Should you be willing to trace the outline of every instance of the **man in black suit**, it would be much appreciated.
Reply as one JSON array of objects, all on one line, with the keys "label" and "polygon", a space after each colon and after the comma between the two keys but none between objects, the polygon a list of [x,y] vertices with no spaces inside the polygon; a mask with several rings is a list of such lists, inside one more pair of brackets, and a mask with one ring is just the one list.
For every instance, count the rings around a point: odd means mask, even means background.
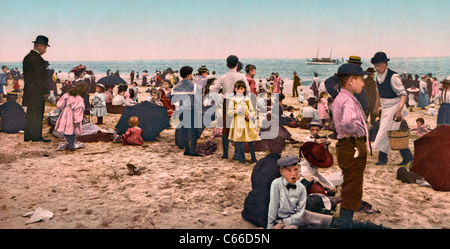
[{"label": "man in black suit", "polygon": [[41,57],[46,51],[47,47],[49,47],[48,42],[48,37],[39,35],[34,42],[34,47],[27,56],[26,55],[23,61],[23,68],[24,84],[22,105],[27,107],[24,141],[34,141],[49,142],[52,140],[43,138],[42,133],[43,116],[45,107],[45,96],[48,92],[47,71],[46,61]]}]

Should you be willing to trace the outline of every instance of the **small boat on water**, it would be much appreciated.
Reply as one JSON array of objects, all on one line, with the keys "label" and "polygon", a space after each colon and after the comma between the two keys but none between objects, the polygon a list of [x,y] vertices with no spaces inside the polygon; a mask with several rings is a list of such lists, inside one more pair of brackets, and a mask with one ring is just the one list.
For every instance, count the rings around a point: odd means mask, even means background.
[{"label": "small boat on water", "polygon": [[319,48],[318,48],[316,57],[311,59],[306,58],[306,65],[337,65],[341,63],[342,62],[338,59],[332,59],[331,56],[332,52],[332,48],[331,46],[330,53],[330,57],[326,58],[325,57],[319,58],[318,56],[319,52]]},{"label": "small boat on water", "polygon": [[339,59],[325,58],[319,58],[315,57],[317,58],[307,59],[306,60],[306,65],[337,65],[341,63]]}]

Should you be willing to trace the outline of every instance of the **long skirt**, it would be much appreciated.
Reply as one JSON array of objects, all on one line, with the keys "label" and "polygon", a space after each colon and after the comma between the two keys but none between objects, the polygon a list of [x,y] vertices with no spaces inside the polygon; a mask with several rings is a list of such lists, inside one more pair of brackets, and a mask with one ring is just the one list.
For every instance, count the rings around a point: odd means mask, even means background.
[{"label": "long skirt", "polygon": [[420,91],[419,94],[419,101],[417,105],[417,107],[425,107],[429,105],[430,104],[429,99],[428,90],[427,92],[426,88],[424,92]]},{"label": "long skirt", "polygon": [[437,125],[450,125],[450,103],[442,103],[440,107],[438,112],[437,121]]}]

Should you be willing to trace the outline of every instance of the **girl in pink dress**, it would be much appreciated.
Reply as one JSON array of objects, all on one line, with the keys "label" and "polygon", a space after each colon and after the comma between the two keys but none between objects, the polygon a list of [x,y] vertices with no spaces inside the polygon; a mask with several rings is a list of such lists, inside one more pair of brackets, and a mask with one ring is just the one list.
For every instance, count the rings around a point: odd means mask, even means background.
[{"label": "girl in pink dress", "polygon": [[317,106],[318,111],[319,115],[319,119],[321,120],[324,125],[326,121],[330,119],[329,113],[328,102],[328,94],[325,92],[321,92],[319,98],[319,100]]},{"label": "girl in pink dress", "polygon": [[440,92],[440,84],[437,80],[436,78],[433,78],[432,88],[432,92],[430,102],[437,104],[439,104]]},{"label": "girl in pink dress", "polygon": [[88,88],[85,82],[79,83],[73,88],[72,88],[59,99],[57,103],[57,107],[61,112],[56,123],[55,128],[56,131],[62,133],[64,135],[69,146],[68,147],[71,151],[75,151],[75,137],[81,135],[82,135],[82,122],[84,117],[84,113],[85,107],[83,96],[87,95]]},{"label": "girl in pink dress", "polygon": [[140,146],[143,145],[142,128],[138,127],[139,123],[139,118],[135,116],[131,116],[129,120],[129,124],[131,127],[127,130],[125,134],[122,135],[122,139],[123,145],[136,145]]}]

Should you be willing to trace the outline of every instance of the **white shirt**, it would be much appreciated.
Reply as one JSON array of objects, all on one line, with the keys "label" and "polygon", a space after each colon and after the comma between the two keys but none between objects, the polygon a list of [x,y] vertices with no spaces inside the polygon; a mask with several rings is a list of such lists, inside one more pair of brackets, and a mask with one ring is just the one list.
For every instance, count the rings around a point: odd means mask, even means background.
[{"label": "white shirt", "polygon": [[427,89],[427,83],[425,81],[421,80],[419,83],[419,87],[421,92],[424,93]]},{"label": "white shirt", "polygon": [[245,83],[247,95],[251,94],[250,93],[250,88],[247,79],[245,75],[236,71],[236,69],[229,69],[228,73],[225,74],[220,76],[210,87],[210,93],[218,93],[220,88],[222,87],[225,98],[230,98],[234,95],[233,90],[234,92],[234,86],[237,81],[242,81]]},{"label": "white shirt", "polygon": [[[390,82],[391,82],[391,86],[393,90],[397,95],[398,96],[407,95],[407,93],[403,85],[401,78],[399,74],[396,73],[392,75]],[[388,71],[388,69],[386,69],[384,73],[380,74],[377,75],[377,79],[379,83],[383,82],[384,81]],[[378,92],[378,88],[376,88],[377,90]]]},{"label": "white shirt", "polygon": [[127,101],[126,101],[125,97],[121,95],[118,95],[114,97],[112,101],[112,105],[119,105],[128,106],[132,106],[134,105]]},{"label": "white shirt", "polygon": [[311,106],[306,106],[308,107],[303,108],[301,112],[303,118],[308,118],[319,119],[319,117],[318,110],[317,110]]},{"label": "white shirt", "polygon": [[306,203],[307,192],[303,184],[298,181],[295,184],[297,189],[287,189],[286,185],[288,183],[283,176],[277,178],[272,182],[270,192],[270,198],[268,210],[268,221],[267,228],[270,229],[274,227],[276,220],[283,220],[285,225],[297,224],[301,219],[305,211]]}]

